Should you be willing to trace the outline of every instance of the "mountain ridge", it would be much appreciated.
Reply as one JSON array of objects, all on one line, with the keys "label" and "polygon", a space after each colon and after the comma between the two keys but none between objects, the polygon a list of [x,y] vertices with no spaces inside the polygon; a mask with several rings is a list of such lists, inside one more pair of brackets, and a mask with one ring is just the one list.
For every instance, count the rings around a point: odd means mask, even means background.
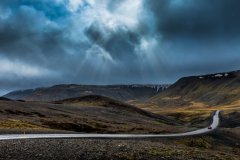
[{"label": "mountain ridge", "polygon": [[123,101],[132,100],[139,99],[137,100],[142,100],[147,99],[169,87],[169,85],[141,85],[137,84],[129,85],[87,85],[67,84],[59,84],[61,85],[56,85],[49,87],[24,90],[14,91],[4,95],[4,97],[16,100],[21,99],[21,100],[34,101],[53,101],[71,98],[84,96],[87,95],[99,95],[104,96]]},{"label": "mountain ridge", "polygon": [[209,106],[216,105],[222,105],[229,104],[235,101],[240,100],[240,71],[218,73],[196,76],[184,77],[178,80],[178,81],[162,92],[150,98],[150,101],[157,103],[161,105],[168,105],[168,102],[172,101],[171,103],[175,102],[179,102],[180,106],[184,103],[190,103],[194,101],[204,103]]}]

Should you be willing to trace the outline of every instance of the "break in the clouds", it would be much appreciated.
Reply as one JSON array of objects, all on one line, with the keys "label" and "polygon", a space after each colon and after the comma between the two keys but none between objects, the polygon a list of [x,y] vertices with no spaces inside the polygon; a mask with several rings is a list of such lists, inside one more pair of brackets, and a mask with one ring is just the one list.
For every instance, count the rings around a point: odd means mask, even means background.
[{"label": "break in the clouds", "polygon": [[240,69],[240,35],[240,23],[239,19],[240,13],[240,0],[234,0],[111,0],[6,0],[0,0],[0,87],[2,91],[21,88],[27,88],[50,85],[60,83],[105,84],[134,83],[170,83],[182,76]]}]

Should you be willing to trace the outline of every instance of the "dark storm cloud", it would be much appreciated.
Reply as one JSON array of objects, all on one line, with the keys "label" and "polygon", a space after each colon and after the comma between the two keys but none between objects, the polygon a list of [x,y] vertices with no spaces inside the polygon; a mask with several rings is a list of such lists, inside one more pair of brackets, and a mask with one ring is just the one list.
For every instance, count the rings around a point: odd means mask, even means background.
[{"label": "dark storm cloud", "polygon": [[239,8],[240,4],[240,0],[193,0],[195,1],[187,0],[162,0],[158,1],[148,1],[151,9],[154,13],[157,21],[157,28],[160,33],[164,36],[170,38],[174,38],[180,36],[186,36],[202,38],[209,38],[213,36],[217,36],[221,35],[228,36],[234,36],[235,34],[240,32],[240,23],[239,18],[240,12]]},{"label": "dark storm cloud", "polygon": [[105,28],[97,23],[93,23],[89,28],[87,28],[86,32],[85,32],[87,36],[92,42],[92,43],[100,45],[100,46],[108,52],[109,52],[113,59],[122,61],[126,61],[130,60],[130,61],[134,60],[136,56],[134,51],[137,45],[139,45],[140,41],[140,37],[137,32],[133,32],[124,28],[120,28],[116,31],[111,31],[106,28]]},{"label": "dark storm cloud", "polygon": [[113,0],[65,0],[0,0],[0,88],[4,90],[42,86],[60,83],[88,83],[103,84],[126,83],[164,83],[173,82],[182,76],[239,69],[240,53],[240,30],[239,11],[240,1],[236,0],[123,0],[119,1]]},{"label": "dark storm cloud", "polygon": [[[43,7],[40,9],[32,5],[12,3],[10,4],[0,1],[0,12],[3,18],[0,15],[0,64],[1,67],[0,72],[0,86],[1,90],[7,91],[20,88],[28,88],[44,86],[57,83],[63,83],[66,79],[61,75],[66,75],[66,72],[70,72],[74,69],[81,59],[75,55],[69,55],[72,49],[78,54],[87,47],[87,43],[79,43],[68,37],[68,32],[66,27],[69,20],[65,19],[64,24],[59,24],[57,18],[55,22],[50,20],[54,17],[49,17],[50,13],[44,12]],[[15,63],[16,60],[22,62],[18,64]],[[32,67],[36,69],[28,71]],[[9,64],[10,59],[13,63]],[[39,5],[42,6],[42,1]],[[55,11],[53,7],[52,12]],[[5,16],[1,13],[7,14]],[[47,6],[46,1],[45,4]]]},{"label": "dark storm cloud", "polygon": [[[30,2],[28,7],[26,2],[22,5],[17,6],[15,3],[15,9],[9,8],[11,9],[11,13],[7,19],[0,19],[0,54],[15,59],[20,59],[25,62],[44,66],[45,67],[51,67],[55,69],[60,68],[58,64],[60,63],[64,63],[67,58],[70,60],[71,56],[68,55],[68,51],[72,49],[76,50],[79,52],[86,47],[87,44],[83,43],[79,44],[71,39],[68,35],[67,26],[68,20],[66,19],[61,25],[54,21],[50,21],[50,19],[43,10],[37,10]],[[38,6],[42,6],[42,2]],[[49,7],[46,12],[51,9]],[[53,11],[56,8],[52,8]],[[47,5],[46,2],[45,0],[45,5]]]},{"label": "dark storm cloud", "polygon": [[240,9],[239,11],[240,1],[236,0],[167,0],[153,1],[147,0],[145,2],[147,7],[154,16],[155,18],[155,33],[161,37],[161,47],[168,56],[171,62],[167,62],[170,64],[174,63],[173,71],[169,64],[168,71],[176,75],[193,75],[239,69],[238,61],[240,60],[239,52],[240,32],[240,20],[239,22]]},{"label": "dark storm cloud", "polygon": [[48,22],[46,18],[41,12],[37,12],[35,9],[28,6],[21,6],[15,10],[13,15],[10,15],[7,20],[3,19],[0,24],[0,51],[4,54],[15,57],[24,59],[27,58],[39,57],[40,58],[43,56],[47,56],[51,57],[51,54],[49,56],[48,53],[56,54],[57,51],[61,53],[62,47],[60,47],[66,43],[63,43],[63,33],[62,29],[54,26],[49,25],[47,26],[43,24]]}]

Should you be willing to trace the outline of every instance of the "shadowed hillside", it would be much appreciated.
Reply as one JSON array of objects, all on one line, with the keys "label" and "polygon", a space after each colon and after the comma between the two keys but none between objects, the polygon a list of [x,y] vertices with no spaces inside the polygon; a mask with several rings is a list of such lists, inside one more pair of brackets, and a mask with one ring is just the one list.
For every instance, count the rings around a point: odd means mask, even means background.
[{"label": "shadowed hillside", "polygon": [[100,106],[108,108],[130,112],[138,114],[152,118],[157,119],[164,122],[165,123],[175,125],[180,123],[176,122],[172,122],[174,121],[170,119],[163,116],[158,115],[138,108],[123,102],[119,101],[106,97],[95,95],[87,95],[89,96],[85,96],[77,98],[72,98],[59,101],[55,101],[56,104],[70,104],[78,106],[84,106],[82,105],[89,106]]},{"label": "shadowed hillside", "polygon": [[[29,130],[31,131],[38,130],[42,131],[51,129],[54,130],[60,130],[81,132],[108,133],[154,133],[177,132],[185,130],[184,127],[180,127],[179,123],[174,121],[169,118],[148,112],[127,104],[108,98],[100,96],[85,96],[79,98],[63,100],[52,103],[31,102],[11,101],[4,100],[0,101],[0,131],[5,130],[9,131],[10,130],[24,131]],[[173,129],[172,125],[177,126]]]},{"label": "shadowed hillside", "polygon": [[9,99],[4,97],[0,97],[0,101],[12,101]]},{"label": "shadowed hillside", "polygon": [[17,100],[18,99],[20,99],[30,101],[53,101],[82,96],[89,95],[99,95],[108,97],[123,101],[130,100],[144,100],[149,98],[159,93],[168,87],[168,85],[111,85],[107,86],[87,85],[57,85],[47,88],[41,88],[29,90],[17,91],[12,92],[6,95],[5,96],[5,97]]}]

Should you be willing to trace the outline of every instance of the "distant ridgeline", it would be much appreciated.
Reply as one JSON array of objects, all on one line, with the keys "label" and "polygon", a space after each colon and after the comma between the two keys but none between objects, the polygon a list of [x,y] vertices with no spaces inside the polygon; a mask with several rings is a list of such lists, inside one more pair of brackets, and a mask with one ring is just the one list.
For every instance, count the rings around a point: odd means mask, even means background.
[{"label": "distant ridgeline", "polygon": [[79,97],[87,95],[99,95],[109,97],[114,99],[123,101],[134,100],[144,100],[149,98],[157,94],[158,94],[169,87],[171,85],[115,85],[86,85],[64,84],[62,85],[58,85],[46,88],[41,88],[25,90],[11,92],[4,96],[4,97],[16,100],[37,101],[53,101],[65,99],[70,98]]}]

